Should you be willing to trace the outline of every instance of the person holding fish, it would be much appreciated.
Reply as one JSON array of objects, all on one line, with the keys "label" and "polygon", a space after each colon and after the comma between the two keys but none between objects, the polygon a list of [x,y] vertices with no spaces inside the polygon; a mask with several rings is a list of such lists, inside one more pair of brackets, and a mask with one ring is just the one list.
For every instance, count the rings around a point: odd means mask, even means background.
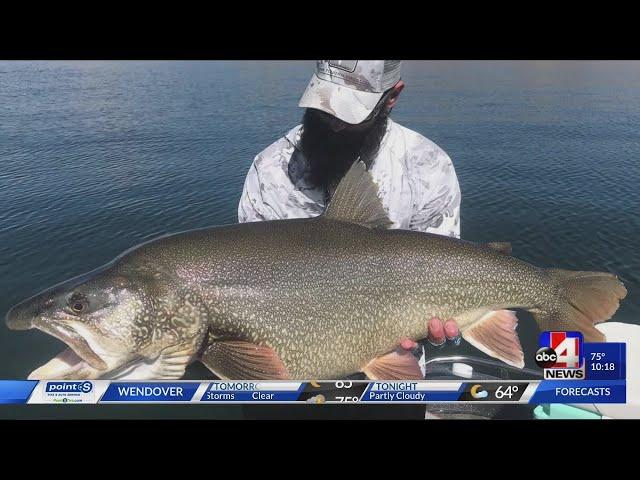
[{"label": "person holding fish", "polygon": [[[313,217],[323,213],[337,185],[356,160],[363,160],[379,188],[378,194],[386,212],[396,228],[460,237],[460,190],[457,177],[450,158],[437,144],[391,120],[390,115],[405,85],[401,77],[401,60],[318,60],[316,69],[298,105],[306,108],[302,122],[256,156],[247,175],[238,209],[239,222],[244,222]],[[428,343],[436,347],[459,344],[461,337],[455,320],[428,319]],[[398,340],[403,348],[414,351],[419,345],[406,337]]]},{"label": "person holding fish", "polygon": [[[516,309],[529,311],[541,331],[581,331],[585,342],[603,342],[606,336],[594,326],[612,318],[628,291],[614,273],[537,267],[512,255],[508,243],[480,243],[460,239],[460,189],[450,158],[432,142],[388,118],[403,88],[398,61],[320,61],[300,104],[306,108],[303,123],[256,157],[247,176],[238,211],[240,223],[164,235],[129,249],[108,263],[52,287],[13,306],[6,314],[5,325],[12,330],[40,329],[65,343],[68,348],[30,373],[28,379],[69,379],[172,380],[182,378],[191,363],[200,362],[219,378],[227,380],[334,380],[362,374],[373,380],[418,380],[425,377],[416,354],[417,342],[427,338],[432,344],[457,343],[458,330],[471,347],[520,370],[526,362],[519,336]],[[399,411],[384,407],[381,414],[385,418]]]}]

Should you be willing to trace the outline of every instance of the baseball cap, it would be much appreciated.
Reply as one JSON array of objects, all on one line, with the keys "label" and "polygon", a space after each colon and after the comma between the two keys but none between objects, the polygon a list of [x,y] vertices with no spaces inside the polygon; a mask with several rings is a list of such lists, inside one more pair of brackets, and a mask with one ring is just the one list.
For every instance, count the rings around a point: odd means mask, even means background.
[{"label": "baseball cap", "polygon": [[318,60],[316,64],[316,71],[309,83],[299,103],[300,107],[318,109],[336,117],[349,124],[358,124],[365,120],[373,110],[385,92],[396,84],[400,79],[401,61],[397,60]]}]

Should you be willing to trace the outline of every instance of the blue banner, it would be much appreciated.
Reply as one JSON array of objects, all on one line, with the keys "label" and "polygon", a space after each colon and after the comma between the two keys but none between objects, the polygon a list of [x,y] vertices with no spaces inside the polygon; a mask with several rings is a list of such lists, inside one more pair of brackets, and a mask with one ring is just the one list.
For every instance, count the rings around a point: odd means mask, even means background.
[{"label": "blue banner", "polygon": [[566,403],[570,404],[589,403],[626,403],[626,383],[624,380],[606,381],[591,381],[587,380],[569,381],[564,380],[558,381],[551,381],[547,380],[541,382],[528,403],[534,404],[553,403]]},{"label": "blue banner", "polygon": [[227,391],[223,392],[215,391],[206,391],[200,401],[213,402],[274,402],[297,401],[300,394],[300,391]]},{"label": "blue banner", "polygon": [[584,348],[586,372],[586,380],[622,380],[626,379],[626,343],[585,343]]},{"label": "blue banner", "polygon": [[37,380],[16,381],[12,380],[0,380],[0,404],[22,404],[26,403],[38,382]]},{"label": "blue banner", "polygon": [[457,401],[460,396],[460,391],[415,391],[411,392],[405,391],[366,391],[360,402],[411,402],[420,403],[424,402]]},{"label": "blue banner", "polygon": [[185,382],[177,383],[163,382],[159,383],[137,382],[116,382],[110,384],[106,391],[99,402],[159,402],[187,402],[191,400],[200,385],[200,382]]}]

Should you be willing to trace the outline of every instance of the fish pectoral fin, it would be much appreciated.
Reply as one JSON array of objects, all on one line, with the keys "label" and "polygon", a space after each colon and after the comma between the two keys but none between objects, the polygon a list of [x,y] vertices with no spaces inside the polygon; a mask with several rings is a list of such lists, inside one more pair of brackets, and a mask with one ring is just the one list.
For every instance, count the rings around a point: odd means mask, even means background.
[{"label": "fish pectoral fin", "polygon": [[190,341],[170,346],[162,350],[158,358],[149,366],[150,374],[149,378],[158,379],[179,379],[184,376],[186,368],[192,360],[195,354],[193,341]]},{"label": "fish pectoral fin", "polygon": [[518,321],[516,314],[510,310],[499,310],[497,311],[490,311],[483,316],[476,322],[462,331],[463,338],[481,351],[510,365],[520,368],[524,368],[524,356],[516,329]]},{"label": "fish pectoral fin", "polygon": [[200,359],[203,364],[218,376],[224,379],[241,380],[283,380],[290,379],[289,372],[275,350],[267,346],[264,346],[241,340],[216,340],[206,347]]},{"label": "fish pectoral fin", "polygon": [[424,379],[418,360],[412,353],[401,348],[397,348],[396,350],[371,360],[362,371],[372,380],[420,380]]}]

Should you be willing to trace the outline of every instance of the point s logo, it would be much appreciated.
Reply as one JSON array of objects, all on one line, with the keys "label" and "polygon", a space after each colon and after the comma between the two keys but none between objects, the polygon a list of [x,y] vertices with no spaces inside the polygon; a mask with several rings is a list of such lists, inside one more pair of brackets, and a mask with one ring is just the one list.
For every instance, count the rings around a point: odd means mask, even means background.
[{"label": "point s logo", "polygon": [[65,382],[61,381],[55,381],[53,382],[47,382],[45,390],[46,393],[87,393],[92,392],[93,386],[92,382],[88,381]]}]

